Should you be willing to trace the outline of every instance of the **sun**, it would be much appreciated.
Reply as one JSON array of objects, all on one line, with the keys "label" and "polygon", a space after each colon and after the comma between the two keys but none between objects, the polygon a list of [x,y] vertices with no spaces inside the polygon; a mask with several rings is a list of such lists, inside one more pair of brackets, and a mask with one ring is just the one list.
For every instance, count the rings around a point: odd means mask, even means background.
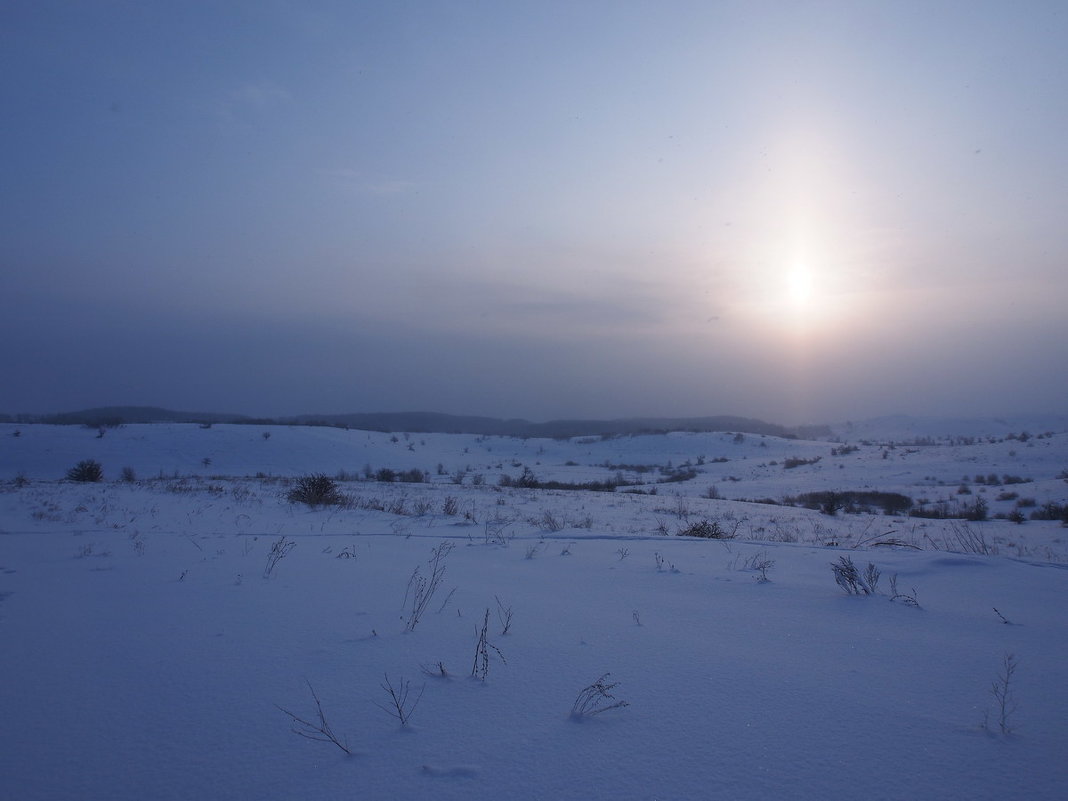
[{"label": "sun", "polygon": [[787,299],[790,305],[797,311],[805,310],[811,307],[814,298],[813,283],[813,274],[806,264],[799,262],[794,264],[787,270],[785,286]]}]

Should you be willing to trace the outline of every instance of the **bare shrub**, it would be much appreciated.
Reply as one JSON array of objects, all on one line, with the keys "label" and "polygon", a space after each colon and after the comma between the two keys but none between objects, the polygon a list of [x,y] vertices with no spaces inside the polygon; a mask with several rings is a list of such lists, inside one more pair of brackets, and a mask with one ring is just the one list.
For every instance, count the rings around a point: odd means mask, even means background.
[{"label": "bare shrub", "polygon": [[504,515],[497,509],[492,518],[487,518],[484,522],[484,540],[487,545],[492,544],[503,545],[507,544],[506,532],[507,528],[515,522],[513,518]]},{"label": "bare shrub", "polygon": [[611,692],[620,682],[607,682],[611,673],[605,673],[592,684],[584,688],[577,697],[570,713],[570,717],[577,720],[596,715],[614,709],[622,708],[629,705],[627,701],[617,700]]},{"label": "bare shrub", "polygon": [[103,480],[103,471],[100,463],[91,459],[86,459],[79,462],[67,471],[66,476],[68,480],[80,482],[99,482]]},{"label": "bare shrub", "polygon": [[770,580],[767,575],[767,571],[775,565],[775,561],[769,558],[766,551],[761,551],[746,558],[743,563],[743,569],[759,572],[757,579],[760,583],[768,583]]},{"label": "bare shrub", "polygon": [[736,536],[736,531],[728,531],[720,525],[718,521],[711,521],[704,519],[690,524],[677,532],[677,536],[684,536],[714,539],[732,539]]},{"label": "bare shrub", "polygon": [[[837,563],[830,563],[837,584],[848,594],[855,595],[873,595],[873,589],[868,583],[866,576],[862,575],[849,556],[841,556]],[[870,575],[875,566],[870,563],[865,575]]]},{"label": "bare shrub", "polygon": [[277,708],[291,718],[295,725],[292,730],[295,734],[315,741],[332,743],[347,754],[351,754],[347,741],[343,743],[333,732],[326,718],[320,701],[310,682],[306,680],[316,705],[317,711],[317,722],[310,722],[277,705]]},{"label": "bare shrub", "polygon": [[339,504],[344,500],[334,480],[322,473],[303,476],[297,479],[296,485],[287,494],[287,500],[291,503],[302,503],[310,507]]},{"label": "bare shrub", "polygon": [[389,701],[385,704],[373,703],[388,714],[398,719],[402,726],[406,726],[425,690],[425,683],[414,700],[410,700],[410,682],[401,678],[397,687],[395,689],[386,673],[385,682],[380,686],[389,696]]},{"label": "bare shrub", "polygon": [[798,457],[788,457],[783,462],[784,469],[793,469],[798,467],[818,463],[822,457],[817,456],[810,459],[806,459]]},{"label": "bare shrub", "polygon": [[449,516],[454,516],[458,514],[459,508],[458,499],[452,496],[447,496],[443,502],[442,510],[444,515]]},{"label": "bare shrub", "polygon": [[556,515],[550,510],[543,510],[540,516],[531,518],[530,523],[543,531],[557,532],[563,529],[565,525],[563,517]]}]

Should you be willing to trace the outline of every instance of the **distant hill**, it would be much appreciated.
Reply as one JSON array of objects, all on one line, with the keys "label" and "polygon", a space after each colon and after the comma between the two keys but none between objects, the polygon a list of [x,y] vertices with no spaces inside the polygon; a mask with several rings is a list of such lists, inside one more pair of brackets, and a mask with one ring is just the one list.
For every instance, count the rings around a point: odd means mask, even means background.
[{"label": "distant hill", "polygon": [[832,428],[835,437],[847,441],[871,440],[904,442],[929,439],[951,439],[957,437],[995,437],[1002,438],[1014,433],[1028,432],[1033,435],[1049,431],[1057,432],[1068,430],[1068,414],[1036,415],[1032,414],[1004,417],[964,418],[942,417],[918,417],[898,415],[834,424]]},{"label": "distant hill", "polygon": [[233,414],[176,411],[155,407],[115,406],[95,408],[60,414],[35,416],[19,415],[16,421],[68,425],[113,425],[163,422],[328,425],[375,431],[408,431],[414,433],[460,433],[482,435],[561,438],[591,435],[611,436],[675,431],[716,432],[725,431],[785,437],[811,438],[830,435],[830,429],[824,426],[790,428],[756,419],[732,416],[688,417],[684,418],[650,417],[599,420],[595,419],[559,420],[537,423],[521,419],[504,419],[475,416],[461,416],[430,412],[413,412],[318,414],[278,418],[258,418]]},{"label": "distant hill", "polygon": [[[408,431],[414,433],[458,433],[509,436],[563,438],[588,435],[608,436],[676,431],[713,432],[727,431],[787,437],[799,436],[797,430],[755,419],[731,416],[718,416],[683,418],[645,418],[556,420],[540,423],[519,419],[502,419],[486,417],[460,416],[429,412],[407,412],[403,413],[369,413],[330,415],[308,415],[297,417],[291,421],[307,424],[343,425],[363,430],[386,431]],[[806,427],[806,436],[822,436],[831,434],[829,427]]]},{"label": "distant hill", "polygon": [[507,436],[519,434],[532,424],[524,420],[507,420],[495,418],[474,416],[461,416],[430,412],[364,413],[302,415],[285,419],[280,422],[320,425],[345,426],[362,430],[377,431],[409,431],[413,433],[458,433]]},{"label": "distant hill", "polygon": [[240,423],[252,419],[245,416],[232,414],[189,412],[176,411],[155,407],[131,406],[113,406],[109,407],[98,407],[74,412],[35,416],[19,415],[19,421],[63,425],[77,425],[106,426],[126,424],[171,422],[186,423]]}]

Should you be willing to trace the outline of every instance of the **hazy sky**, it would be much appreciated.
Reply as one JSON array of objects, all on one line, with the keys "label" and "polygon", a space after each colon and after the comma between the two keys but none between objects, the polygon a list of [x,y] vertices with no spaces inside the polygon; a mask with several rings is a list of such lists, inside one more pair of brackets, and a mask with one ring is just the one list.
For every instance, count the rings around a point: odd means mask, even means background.
[{"label": "hazy sky", "polygon": [[791,423],[854,419],[889,413],[988,415],[1068,409],[1068,2],[753,2],[308,2],[52,2],[7,0],[0,9],[0,338],[0,412],[47,412],[121,403],[269,415],[314,412],[423,410],[524,417],[738,414]]}]

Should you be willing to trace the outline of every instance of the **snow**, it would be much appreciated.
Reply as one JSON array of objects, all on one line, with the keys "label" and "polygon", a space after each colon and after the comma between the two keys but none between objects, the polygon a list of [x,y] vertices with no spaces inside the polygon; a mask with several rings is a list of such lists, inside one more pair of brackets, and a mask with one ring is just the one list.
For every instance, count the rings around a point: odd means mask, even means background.
[{"label": "snow", "polygon": [[[969,488],[989,499],[992,515],[1013,508],[995,497],[1005,489],[1063,504],[1068,496],[1068,434],[1061,428],[1039,439],[955,442],[967,426],[939,431],[913,422],[844,456],[830,455],[839,444],[723,434],[685,434],[563,441],[424,434],[396,435],[306,427],[147,425],[97,432],[71,427],[0,425],[0,709],[0,773],[5,797],[24,799],[306,798],[441,799],[937,798],[1061,798],[1068,783],[1066,533],[1058,521],[968,523],[875,515],[835,515],[737,500],[854,487],[953,497],[964,475],[1013,474],[1033,480],[1021,485]],[[499,488],[497,478],[530,467],[540,480],[583,481],[612,477],[615,465],[666,465],[693,464],[697,479],[654,486],[658,473],[630,474],[658,495]],[[365,466],[429,471],[427,485],[342,480],[342,491],[364,503],[316,510],[284,500],[293,477],[316,471],[360,474]],[[409,631],[409,580],[444,542],[452,543],[443,579],[421,620]],[[836,585],[829,565],[843,556],[883,571],[875,596],[848,596]],[[568,715],[579,692],[607,672],[624,707],[576,721]],[[311,683],[333,730],[353,753],[297,736],[283,709],[315,722]],[[423,693],[407,727],[383,711],[385,677]],[[1011,733],[1002,733],[992,690],[1007,654],[1013,654]],[[674,536],[689,520],[714,519],[737,539],[707,540]],[[471,676],[478,628],[489,609],[490,662],[485,681]],[[104,464],[106,482],[82,485],[58,479],[85,457]],[[297,544],[264,578],[268,552],[281,536]],[[889,597],[889,578],[896,573],[898,592],[914,593],[919,607]],[[501,636],[497,601],[515,612],[509,633]],[[750,566],[757,557],[773,561],[764,583]],[[371,509],[370,499],[405,508],[401,515]],[[817,457],[819,462],[784,470],[784,459]],[[132,467],[140,481],[117,482],[122,467]],[[909,546],[876,547],[889,533]],[[932,437],[938,445],[906,446],[915,437]],[[448,497],[457,499],[458,514],[442,513]],[[545,512],[563,527],[544,531]],[[725,498],[704,498],[713,484]]]}]

